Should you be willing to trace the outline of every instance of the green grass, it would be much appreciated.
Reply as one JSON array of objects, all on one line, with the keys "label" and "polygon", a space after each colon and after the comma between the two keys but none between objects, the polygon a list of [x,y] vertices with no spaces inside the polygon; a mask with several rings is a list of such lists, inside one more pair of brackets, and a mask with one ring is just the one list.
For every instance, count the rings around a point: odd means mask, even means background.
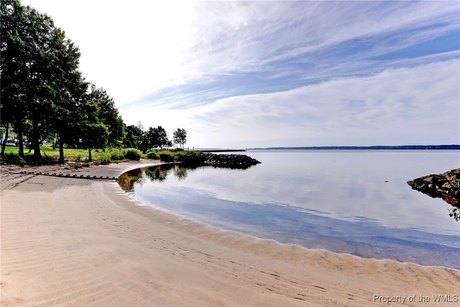
[{"label": "green grass", "polygon": [[162,161],[168,162],[172,162],[174,161],[179,162],[183,162],[192,165],[198,165],[203,163],[204,162],[204,158],[201,152],[197,151],[169,150],[159,150],[161,151],[156,151],[156,152]]},{"label": "green grass", "polygon": [[[83,160],[88,158],[88,151],[85,149],[73,149],[65,148],[64,151],[65,158],[71,160],[76,160],[79,156],[83,162]],[[50,157],[59,158],[59,148],[54,149],[50,146],[41,146],[41,153],[43,157]],[[19,150],[18,146],[6,146],[5,150],[5,154],[18,154]],[[28,148],[24,148],[25,156],[33,156],[33,149],[30,153]],[[99,157],[100,153],[98,153],[93,150],[92,154],[93,158]]]},{"label": "green grass", "polygon": [[[94,163],[107,164],[113,162],[120,162],[132,160],[138,160],[139,158],[150,159],[160,159],[167,162],[179,161],[191,164],[198,164],[203,161],[201,152],[176,150],[161,150],[155,151],[145,154],[141,153],[139,150],[131,148],[108,148],[104,151],[100,150],[92,150],[92,159]],[[69,161],[84,162],[89,161],[88,150],[86,149],[81,149],[65,148],[64,151],[65,160]],[[50,163],[57,162],[59,155],[59,148],[54,149],[50,146],[41,146],[41,154],[44,160],[39,163]],[[6,157],[7,155],[18,155],[18,146],[7,146],[5,150]],[[33,152],[24,147],[25,159],[28,163],[33,163]],[[17,163],[15,157],[8,157],[11,159],[6,159],[7,163]]]},{"label": "green grass", "polygon": [[[126,149],[117,149],[106,149],[105,152],[101,150],[92,150],[92,157],[93,161],[97,163],[106,164],[112,162],[119,162],[128,161],[130,160],[125,158]],[[64,151],[65,160],[81,162],[86,162],[89,160],[88,149],[81,149],[65,148]],[[58,160],[59,156],[59,148],[54,149],[50,146],[41,146],[41,153],[43,158],[50,160]],[[16,146],[6,146],[5,151],[5,155],[17,155],[20,149]],[[26,161],[32,161],[33,151],[29,152],[30,149],[24,148],[24,150]],[[142,155],[142,159],[147,156]]]}]

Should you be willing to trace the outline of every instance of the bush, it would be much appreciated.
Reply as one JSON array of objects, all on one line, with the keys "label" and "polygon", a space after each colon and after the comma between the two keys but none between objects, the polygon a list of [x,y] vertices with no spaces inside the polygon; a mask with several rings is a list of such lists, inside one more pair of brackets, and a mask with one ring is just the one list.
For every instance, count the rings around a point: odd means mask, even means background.
[{"label": "bush", "polygon": [[173,162],[175,159],[175,155],[173,153],[169,152],[163,152],[159,153],[159,156],[162,161],[167,162]]},{"label": "bush", "polygon": [[3,157],[2,162],[6,164],[13,164],[23,166],[28,163],[21,157],[13,153],[8,153]]},{"label": "bush", "polygon": [[[451,184],[450,194],[454,195],[455,196],[460,196],[460,179],[455,179],[457,180],[453,180],[450,184]],[[460,212],[459,213],[460,215]]]},{"label": "bush", "polygon": [[152,159],[159,159],[160,157],[156,152],[152,151],[151,151],[147,153],[147,158]]},{"label": "bush", "polygon": [[126,151],[125,158],[126,158],[130,160],[139,160],[141,156],[141,152],[137,149],[127,149]]},{"label": "bush", "polygon": [[122,160],[124,159],[126,154],[125,150],[119,149],[112,149],[110,152],[111,160]]},{"label": "bush", "polygon": [[111,158],[111,154],[109,153],[104,153],[100,155],[100,163],[103,164],[108,164],[112,161]]},{"label": "bush", "polygon": [[22,166],[23,166],[27,163],[26,162],[22,157],[18,156],[16,158],[16,164]]},{"label": "bush", "polygon": [[196,151],[191,151],[177,150],[173,151],[169,150],[163,150],[155,153],[159,155],[160,159],[165,162],[172,162],[176,161],[178,162],[182,162],[188,165],[202,165],[204,162],[204,158],[205,158],[202,152]]},{"label": "bush", "polygon": [[182,151],[176,153],[175,159],[188,165],[201,165],[205,162],[205,158],[203,154],[201,152],[193,151]]}]

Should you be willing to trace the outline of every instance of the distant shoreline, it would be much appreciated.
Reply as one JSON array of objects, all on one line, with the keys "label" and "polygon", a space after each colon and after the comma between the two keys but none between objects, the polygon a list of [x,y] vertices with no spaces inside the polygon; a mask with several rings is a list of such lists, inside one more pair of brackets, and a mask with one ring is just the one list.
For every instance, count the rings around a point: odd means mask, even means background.
[{"label": "distant shoreline", "polygon": [[384,145],[366,146],[322,146],[300,147],[277,147],[255,148],[249,148],[246,150],[460,150],[460,145],[451,144],[453,145],[408,145],[388,146]]}]

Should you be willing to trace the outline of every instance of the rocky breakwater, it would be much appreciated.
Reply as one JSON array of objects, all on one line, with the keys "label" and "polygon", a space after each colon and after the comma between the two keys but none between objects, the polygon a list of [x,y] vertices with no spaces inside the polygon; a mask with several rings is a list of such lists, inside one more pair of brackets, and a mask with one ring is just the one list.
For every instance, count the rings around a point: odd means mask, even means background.
[{"label": "rocky breakwater", "polygon": [[433,174],[421,177],[407,182],[413,189],[421,192],[434,198],[442,198],[446,202],[455,207],[451,213],[451,214],[457,221],[460,220],[460,168],[454,169],[441,174]]},{"label": "rocky breakwater", "polygon": [[239,169],[245,169],[257,164],[262,163],[257,160],[246,155],[236,154],[221,154],[203,153],[203,164],[215,167],[221,167]]}]

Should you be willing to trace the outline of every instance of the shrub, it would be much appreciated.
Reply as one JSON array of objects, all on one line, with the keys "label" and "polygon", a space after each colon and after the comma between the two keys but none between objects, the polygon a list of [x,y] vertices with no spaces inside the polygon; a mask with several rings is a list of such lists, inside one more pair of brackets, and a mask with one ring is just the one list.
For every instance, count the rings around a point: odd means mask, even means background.
[{"label": "shrub", "polygon": [[12,153],[8,153],[3,157],[2,162],[8,164],[13,164],[23,166],[28,163],[21,157],[16,154]]},{"label": "shrub", "polygon": [[[460,179],[456,179],[451,182],[451,186],[450,193],[455,196],[459,195],[460,197]],[[460,215],[460,212],[459,213]]]},{"label": "shrub", "polygon": [[122,160],[124,159],[126,154],[125,150],[119,149],[112,149],[110,152],[111,160]]},{"label": "shrub", "polygon": [[163,150],[158,152],[155,154],[159,155],[160,159],[165,162],[172,162],[176,161],[178,162],[182,162],[189,165],[202,165],[204,162],[204,158],[205,158],[202,152],[196,151],[191,151],[177,150],[173,151],[167,150]]},{"label": "shrub", "polygon": [[27,163],[26,162],[22,157],[18,156],[16,158],[16,164],[22,166],[23,166]]},{"label": "shrub", "polygon": [[147,153],[147,158],[152,159],[159,159],[160,157],[155,151],[151,151]]},{"label": "shrub", "polygon": [[167,162],[173,162],[175,159],[175,155],[173,153],[169,152],[163,152],[159,153],[159,156],[162,161]]},{"label": "shrub", "polygon": [[205,158],[201,152],[193,151],[180,151],[182,152],[177,152],[175,157],[177,161],[179,161],[189,165],[200,165],[204,163]]},{"label": "shrub", "polygon": [[141,156],[141,152],[137,149],[127,149],[126,151],[125,158],[126,158],[130,160],[139,160]]},{"label": "shrub", "polygon": [[109,153],[104,153],[100,155],[100,163],[103,164],[108,164],[112,161],[111,158],[111,154]]}]

